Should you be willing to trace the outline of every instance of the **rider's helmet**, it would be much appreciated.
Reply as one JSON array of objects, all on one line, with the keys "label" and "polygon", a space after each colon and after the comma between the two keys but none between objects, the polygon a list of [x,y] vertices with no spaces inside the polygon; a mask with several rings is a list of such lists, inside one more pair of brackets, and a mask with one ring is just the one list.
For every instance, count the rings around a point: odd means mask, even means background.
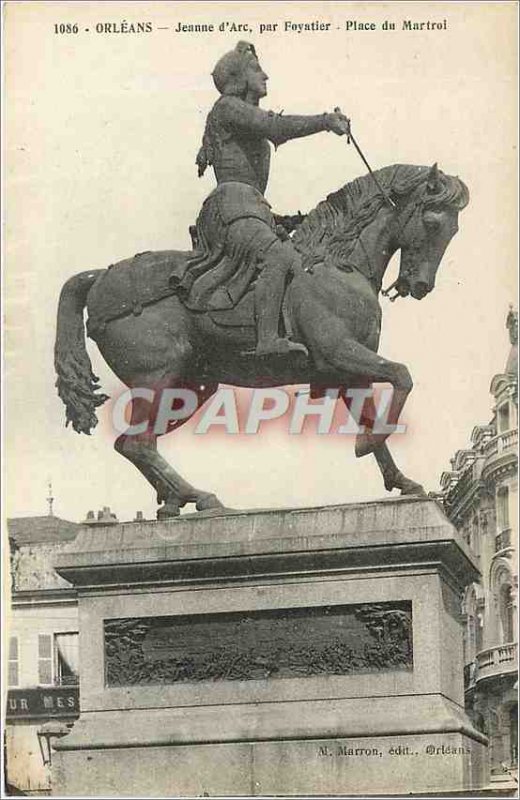
[{"label": "rider's helmet", "polygon": [[215,86],[221,95],[226,95],[241,96],[247,89],[246,77],[245,73],[248,65],[253,61],[258,61],[257,55],[253,45],[244,41],[240,41],[233,50],[227,53],[219,59],[212,73]]}]

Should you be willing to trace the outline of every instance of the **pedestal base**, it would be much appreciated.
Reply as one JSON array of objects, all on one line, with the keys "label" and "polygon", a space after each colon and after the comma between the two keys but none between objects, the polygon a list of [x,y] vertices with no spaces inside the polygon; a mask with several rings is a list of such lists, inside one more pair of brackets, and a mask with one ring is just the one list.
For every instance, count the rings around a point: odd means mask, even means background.
[{"label": "pedestal base", "polygon": [[287,741],[127,748],[110,750],[87,750],[58,754],[54,768],[56,780],[56,794],[85,795],[85,786],[90,786],[89,795],[173,797],[194,796],[347,795],[433,793],[476,790],[485,786],[483,745],[462,734],[445,733],[390,737],[364,737],[343,739],[285,740]]},{"label": "pedestal base", "polygon": [[463,709],[461,591],[478,574],[470,552],[434,502],[410,498],[332,508],[235,514],[216,518],[198,516],[171,522],[123,525],[81,534],[57,569],[78,585],[80,602],[81,716],[70,735],[57,742],[53,763],[55,794],[96,796],[339,795],[445,793],[477,790],[486,785],[486,738],[473,728]]}]

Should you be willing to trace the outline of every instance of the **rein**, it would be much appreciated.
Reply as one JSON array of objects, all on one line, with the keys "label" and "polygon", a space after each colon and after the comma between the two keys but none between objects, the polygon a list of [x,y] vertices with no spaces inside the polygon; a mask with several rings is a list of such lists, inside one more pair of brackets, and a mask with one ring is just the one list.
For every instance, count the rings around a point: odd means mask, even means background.
[{"label": "rein", "polygon": [[[394,211],[398,211],[398,206],[377,178],[364,154],[352,133],[351,126],[351,120],[347,118],[347,145],[352,143],[361,159],[366,167],[375,185],[382,196],[386,204],[391,207]],[[386,290],[381,290],[381,294],[392,302],[401,296],[396,287],[401,276],[399,276]],[[398,227],[397,236],[400,237],[414,215],[419,205],[414,205],[403,221],[398,218]],[[363,242],[362,233],[359,239],[359,243],[366,257],[370,275],[365,277],[370,281],[373,275],[369,257]],[[341,109],[336,106],[335,113],[341,113]],[[390,296],[391,289],[395,289],[395,294]],[[357,269],[360,273],[362,271],[355,265],[350,265]]]},{"label": "rein", "polygon": [[[367,169],[373,180],[376,186],[381,193],[386,203],[395,210],[397,209],[397,205],[383,187],[376,176],[352,133],[350,119],[347,119],[347,145],[352,143]],[[340,108],[335,108],[335,112],[341,113]]]}]

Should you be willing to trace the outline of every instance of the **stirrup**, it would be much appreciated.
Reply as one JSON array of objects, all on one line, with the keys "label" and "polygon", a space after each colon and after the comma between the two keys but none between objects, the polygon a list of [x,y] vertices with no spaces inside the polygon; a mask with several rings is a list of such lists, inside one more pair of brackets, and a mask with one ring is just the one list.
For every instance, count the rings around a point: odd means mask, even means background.
[{"label": "stirrup", "polygon": [[308,349],[301,343],[292,341],[286,338],[279,338],[262,347],[257,346],[255,350],[242,351],[240,355],[251,357],[262,358],[285,357],[296,354],[308,357],[309,355]]}]

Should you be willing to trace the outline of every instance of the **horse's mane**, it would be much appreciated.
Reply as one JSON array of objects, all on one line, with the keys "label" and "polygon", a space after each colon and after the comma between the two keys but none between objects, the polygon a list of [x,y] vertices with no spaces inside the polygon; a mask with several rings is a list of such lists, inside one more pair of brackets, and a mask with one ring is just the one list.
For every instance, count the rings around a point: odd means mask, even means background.
[{"label": "horse's mane", "polygon": [[[304,268],[324,260],[326,255],[336,266],[344,265],[362,232],[375,218],[385,201],[372,176],[368,174],[348,183],[322,201],[307,215],[305,220],[296,230],[292,238],[295,247],[302,255]],[[375,172],[378,181],[392,199],[399,205],[408,195],[413,193],[426,183],[430,171],[430,167],[409,165],[391,165]],[[458,177],[448,176],[439,170],[439,176],[443,189],[435,194],[428,194],[424,185],[424,191],[417,191],[418,196],[417,202],[428,208],[452,206],[462,211],[469,201],[469,190]]]}]

